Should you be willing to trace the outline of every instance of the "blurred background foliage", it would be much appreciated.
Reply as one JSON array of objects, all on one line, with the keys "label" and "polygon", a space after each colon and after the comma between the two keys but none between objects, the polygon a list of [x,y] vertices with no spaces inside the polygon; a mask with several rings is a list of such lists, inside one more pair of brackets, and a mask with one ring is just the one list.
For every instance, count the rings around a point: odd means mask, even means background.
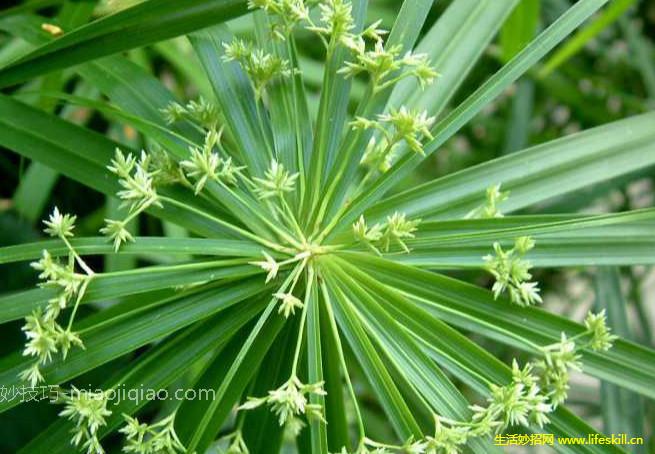
[{"label": "blurred background foliage", "polygon": [[[655,0],[614,0],[540,64],[497,99],[436,153],[403,185],[411,186],[527,147],[655,108]],[[39,163],[33,163],[0,147],[0,246],[32,241],[41,235],[40,219],[56,204],[62,211],[78,214],[78,235],[96,235],[105,218],[117,209],[117,202],[60,175]],[[541,270],[537,276],[544,290],[546,309],[579,320],[591,307],[607,308],[615,332],[642,344],[654,346],[655,314],[655,274],[649,266],[621,269]],[[629,433],[650,438],[650,445],[637,448],[633,452],[654,453],[653,432],[655,425],[655,405],[624,390],[619,391],[592,378],[576,374],[569,404],[589,423],[607,433]],[[46,93],[61,91],[101,99],[101,95],[70,69],[38,78],[8,91],[24,101],[135,147],[149,147],[146,139],[130,127],[86,108],[62,103]],[[551,23],[574,2],[567,0],[523,0],[463,83],[452,104],[456,105],[513,56],[546,25]],[[541,212],[609,212],[654,205],[653,167],[555,199],[530,210]],[[178,38],[127,52],[128,58],[159,77],[180,99],[212,98],[211,88],[186,38]],[[0,452],[14,452],[56,416],[56,409],[45,404],[21,406],[0,415]],[[106,15],[139,2],[139,0],[104,0],[89,4],[89,18],[68,15],[63,1],[39,0],[24,3],[4,1],[0,14],[0,24],[22,9],[57,19],[65,31],[95,17]],[[302,70],[310,92],[310,108],[316,113],[321,85],[323,46],[309,35],[298,34]],[[25,264],[0,265],[0,291],[5,292],[36,284],[36,274]],[[183,236],[189,234],[180,228],[143,215],[133,229],[143,235]],[[171,261],[164,255],[141,257],[110,257],[92,264],[93,269],[117,270],[134,267],[136,259],[148,264]],[[33,49],[30,44],[0,31],[0,67]],[[385,438],[390,428],[374,399],[363,400],[372,438]],[[400,3],[394,0],[370,0],[369,20],[381,18],[386,29],[392,25]],[[19,321],[1,332],[0,355],[19,348],[23,341]],[[518,353],[510,348],[497,345],[470,333],[483,346],[508,363]],[[92,384],[127,358],[120,358],[79,379],[79,383]],[[251,19],[245,16],[231,22],[229,27],[242,36],[254,35]],[[448,0],[436,0],[426,30],[449,4]],[[364,81],[355,81],[351,105],[353,111],[364,90]],[[466,277],[484,285],[490,285],[488,276],[479,273]],[[355,380],[365,397],[365,381]]]}]

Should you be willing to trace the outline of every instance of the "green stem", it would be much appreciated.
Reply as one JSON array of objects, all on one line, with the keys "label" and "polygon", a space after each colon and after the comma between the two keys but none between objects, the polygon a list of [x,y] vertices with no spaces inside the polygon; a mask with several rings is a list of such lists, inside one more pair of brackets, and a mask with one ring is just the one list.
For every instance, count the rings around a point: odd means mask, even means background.
[{"label": "green stem", "polygon": [[303,243],[305,240],[304,234],[296,219],[294,214],[290,207],[285,199],[283,194],[279,194],[279,198],[282,206],[286,213],[289,218],[289,222],[294,230],[295,229],[296,233]]},{"label": "green stem", "polygon": [[[309,296],[313,282],[313,270],[310,268],[307,284],[304,304],[300,322],[299,330],[293,359],[291,375],[293,377],[297,376],[297,370],[302,343],[304,334],[304,330],[309,302]],[[299,276],[304,268],[307,261],[307,259],[305,259],[300,267],[301,271],[296,274]]]},{"label": "green stem", "polygon": [[67,327],[67,331],[70,331],[74,320],[79,306],[82,299],[86,291],[86,289],[92,277],[86,277],[78,293],[75,304],[68,323]]},{"label": "green stem", "polygon": [[261,101],[261,94],[255,89],[255,102],[256,114],[258,122],[259,127],[270,159],[275,159],[275,155],[271,146],[269,142],[269,137],[265,129],[263,120],[263,116],[260,105]]},{"label": "green stem", "polygon": [[96,273],[88,266],[75,250],[70,243],[67,237],[61,234],[60,237],[66,245],[69,250],[79,265],[85,272],[88,276],[92,276]]}]

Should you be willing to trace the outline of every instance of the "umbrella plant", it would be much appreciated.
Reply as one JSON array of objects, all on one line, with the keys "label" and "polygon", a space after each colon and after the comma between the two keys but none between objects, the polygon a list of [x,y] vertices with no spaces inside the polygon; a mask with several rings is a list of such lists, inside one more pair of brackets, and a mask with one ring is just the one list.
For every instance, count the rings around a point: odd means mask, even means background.
[{"label": "umbrella plant", "polygon": [[[77,216],[54,207],[42,224],[48,240],[0,248],[0,263],[30,261],[39,278],[38,288],[0,296],[0,320],[5,323],[22,319],[25,346],[1,361],[0,382],[4,387],[58,386],[60,415],[20,452],[104,452],[103,444],[113,432],[121,436],[124,453],[278,452],[290,439],[302,453],[496,453],[495,438],[504,433],[545,433],[582,438],[596,431],[566,407],[570,373],[579,371],[647,397],[655,398],[655,352],[612,334],[604,311],[590,312],[581,324],[539,308],[543,298],[534,268],[653,264],[655,212],[652,208],[606,214],[512,214],[543,201],[655,164],[655,115],[645,113],[551,141],[410,188],[402,183],[468,122],[605,4],[606,0],[578,0],[462,101],[449,109],[453,94],[519,1],[455,0],[422,34],[433,0],[405,0],[390,30],[367,18],[367,0],[149,0],[81,26],[93,9],[85,2],[66,2],[58,16],[47,20],[21,7],[0,15],[0,29],[27,42],[32,50],[0,70],[0,145],[120,201],[95,238],[77,235]],[[12,96],[11,88],[68,68],[103,97],[56,91],[45,95],[94,111],[142,133],[147,142],[138,150]],[[185,34],[213,92],[182,101],[146,70],[117,53]],[[149,399],[111,400],[118,390],[167,388],[181,382],[190,390],[212,390],[212,398],[161,404],[155,419],[142,416]],[[320,42],[325,61],[318,107],[313,115],[299,55],[299,34]],[[146,213],[188,230],[190,237],[139,236],[131,224]],[[178,257],[168,264],[142,264],[126,270],[104,271],[92,257],[150,256]],[[76,388],[74,378],[127,356],[95,391]],[[379,440],[369,429],[363,401],[372,399],[382,411],[393,435]],[[497,358],[475,340],[480,336],[525,353],[508,363]],[[244,15],[255,24],[253,36],[235,35],[226,22]],[[488,290],[449,270],[481,270],[494,282]],[[621,452],[617,446],[561,446],[555,448],[576,452]],[[353,82],[364,81],[366,88],[352,116],[348,111]],[[0,412],[20,404],[18,399],[1,400]],[[353,376],[364,377],[365,391],[354,383]]]}]

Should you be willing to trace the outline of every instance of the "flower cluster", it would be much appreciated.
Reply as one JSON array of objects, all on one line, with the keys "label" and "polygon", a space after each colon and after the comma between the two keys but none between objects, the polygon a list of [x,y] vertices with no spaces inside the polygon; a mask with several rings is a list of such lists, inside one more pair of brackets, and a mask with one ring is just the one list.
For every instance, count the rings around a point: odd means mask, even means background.
[{"label": "flower cluster", "polygon": [[323,382],[311,384],[303,384],[294,374],[290,379],[277,389],[268,392],[268,396],[257,398],[249,397],[246,403],[239,407],[240,410],[249,410],[257,408],[265,404],[270,406],[272,412],[277,415],[279,423],[282,426],[298,416],[305,415],[310,418],[317,418],[323,421],[322,406],[308,403],[308,394],[321,395],[327,395],[323,389]]},{"label": "flower cluster", "polygon": [[352,2],[345,0],[328,0],[319,4],[321,15],[319,24],[310,23],[307,27],[308,30],[318,34],[325,46],[329,55],[336,47],[338,43],[348,47],[352,47],[357,35],[352,34],[351,32],[355,26],[352,11]]},{"label": "flower cluster", "polygon": [[470,219],[477,218],[486,219],[503,217],[503,215],[499,208],[500,203],[508,199],[510,193],[507,191],[501,192],[501,183],[487,187],[486,194],[485,203],[471,211],[465,217]]},{"label": "flower cluster", "polygon": [[100,231],[113,240],[116,252],[124,242],[135,240],[126,227],[129,222],[152,205],[160,207],[162,206],[154,186],[154,178],[159,170],[151,170],[150,156],[143,151],[138,162],[132,154],[124,155],[118,147],[115,152],[115,157],[107,168],[119,177],[119,183],[123,189],[118,192],[117,196],[123,201],[120,207],[128,207],[128,216],[122,220],[105,219],[107,225]]},{"label": "flower cluster", "polygon": [[173,124],[182,120],[192,121],[201,125],[207,129],[216,129],[219,122],[219,111],[217,106],[207,101],[201,96],[197,101],[193,100],[188,102],[185,106],[175,102],[171,102],[168,106],[161,110],[164,116],[165,121],[169,124]]},{"label": "flower cluster", "polygon": [[289,316],[295,314],[295,308],[304,308],[304,303],[298,298],[289,292],[276,292],[273,297],[277,298],[280,302],[280,306],[278,310],[279,313],[283,314],[285,318],[289,318]]},{"label": "flower cluster", "polygon": [[[615,336],[609,334],[609,329],[606,325],[604,312],[597,314],[589,313],[584,321],[587,329],[573,338],[569,338],[563,332],[559,342],[541,348],[542,358],[526,364],[522,369],[514,359],[512,366],[512,379],[510,383],[502,386],[492,384],[486,406],[476,405],[471,406],[473,415],[470,421],[455,421],[435,415],[435,435],[426,438],[427,446],[425,453],[459,453],[464,445],[473,437],[479,437],[501,432],[510,426],[517,425],[542,427],[550,421],[548,415],[566,400],[570,370],[581,370],[579,350],[586,348],[596,348],[604,351],[611,348]],[[586,343],[577,346],[573,339],[588,338]]]},{"label": "flower cluster", "polygon": [[414,233],[417,229],[421,221],[420,219],[414,220],[410,220],[403,214],[397,212],[388,217],[384,225],[378,223],[369,228],[363,215],[353,225],[353,232],[356,240],[365,244],[374,251],[379,254],[381,253],[376,245],[380,247],[383,251],[388,252],[393,243],[399,245],[405,252],[409,253],[409,249],[404,240],[410,238],[414,238]]},{"label": "flower cluster", "polygon": [[416,54],[408,52],[401,56],[402,48],[398,46],[385,47],[381,40],[377,40],[372,50],[366,50],[363,41],[355,41],[355,61],[347,61],[344,67],[338,71],[348,79],[362,73],[368,74],[371,79],[373,92],[377,93],[394,85],[405,78],[414,77],[418,80],[422,88],[433,83],[438,74],[432,67],[426,54]]},{"label": "flower cluster", "polygon": [[255,190],[260,199],[264,199],[274,197],[282,197],[285,193],[294,191],[295,183],[299,175],[298,173],[291,174],[284,168],[283,164],[279,163],[275,160],[272,160],[269,168],[265,173],[264,178],[253,177],[253,179],[257,185]]},{"label": "flower cluster", "polygon": [[[53,354],[61,352],[65,359],[72,346],[84,347],[81,339],[71,329],[75,312],[94,273],[76,252],[69,240],[73,235],[76,217],[66,214],[62,215],[56,206],[48,220],[44,221],[45,227],[44,232],[63,241],[69,250],[68,262],[64,264],[53,258],[47,250],[43,250],[41,259],[30,265],[40,272],[39,277],[43,282],[39,286],[56,289],[57,294],[48,300],[45,310],[39,308],[25,319],[25,324],[22,328],[28,340],[22,355],[35,357],[36,361],[28,368],[20,373],[20,377],[34,386],[43,380],[40,368],[50,362]],[[75,301],[75,307],[67,328],[63,328],[56,321],[62,310],[66,309],[71,301]],[[82,268],[85,274],[76,272],[76,263]]]},{"label": "flower cluster", "polygon": [[206,134],[204,143],[202,148],[194,147],[190,149],[191,154],[189,159],[181,161],[179,165],[186,172],[186,176],[196,180],[194,188],[196,194],[200,193],[208,181],[219,181],[227,185],[235,185],[237,182],[237,174],[242,168],[234,165],[230,156],[223,158],[213,150],[220,146],[222,134],[222,129],[218,131],[212,129]]},{"label": "flower cluster", "polygon": [[26,317],[25,324],[22,328],[27,338],[27,342],[22,355],[36,357],[37,359],[30,367],[22,371],[19,375],[21,379],[29,382],[32,388],[44,380],[40,367],[49,363],[52,359],[52,355],[61,352],[65,360],[69,351],[73,346],[84,347],[82,342],[78,335],[71,330],[70,326],[64,329],[52,318],[45,316],[40,310],[36,310],[31,315]]},{"label": "flower cluster", "polygon": [[257,101],[261,99],[266,88],[273,80],[279,77],[289,77],[295,72],[290,69],[289,61],[255,47],[250,43],[240,39],[236,38],[230,43],[223,43],[225,53],[222,59],[227,62],[233,61],[237,61],[248,75],[253,87],[256,99]]},{"label": "flower cluster", "polygon": [[123,452],[139,454],[157,454],[161,453],[172,454],[185,453],[186,449],[178,437],[174,429],[175,412],[156,423],[149,425],[144,423],[140,423],[138,419],[125,414],[123,416],[127,424],[119,431],[126,435],[126,444],[123,448]]},{"label": "flower cluster", "polygon": [[266,280],[265,282],[267,283],[276,278],[279,270],[280,266],[276,260],[266,252],[262,251],[264,257],[264,261],[259,261],[249,262],[251,265],[259,267],[267,273]]},{"label": "flower cluster", "polygon": [[420,112],[412,110],[403,106],[399,109],[391,108],[389,112],[378,116],[376,120],[367,119],[362,117],[358,117],[350,123],[353,129],[373,129],[380,132],[380,137],[373,136],[370,141],[360,163],[371,169],[385,173],[390,168],[393,161],[396,149],[401,142],[405,142],[414,153],[424,155],[424,140],[433,138],[430,129],[434,123],[436,117],[429,117],[426,111]]},{"label": "flower cluster", "polygon": [[596,314],[589,312],[584,321],[584,324],[591,337],[588,344],[591,349],[595,351],[607,351],[612,347],[613,343],[618,337],[618,336],[610,334],[610,331],[606,324],[606,316],[604,308],[602,311]]},{"label": "flower cluster", "polygon": [[276,20],[271,25],[271,30],[274,36],[281,40],[286,40],[297,24],[309,20],[309,9],[304,0],[248,0],[248,7],[251,9],[261,9],[267,12],[272,19]]},{"label": "flower cluster", "polygon": [[108,395],[103,392],[92,392],[78,389],[73,387],[70,392],[64,394],[62,399],[65,407],[59,414],[61,416],[73,421],[75,425],[73,432],[72,444],[86,449],[87,454],[102,454],[105,452],[99,441],[98,434],[98,430],[102,427],[106,425],[106,418],[111,415],[111,411],[107,409],[108,399]]},{"label": "flower cluster", "polygon": [[528,281],[532,278],[530,271],[531,263],[523,258],[528,251],[534,248],[535,242],[529,237],[517,237],[513,248],[505,252],[497,241],[493,245],[495,255],[488,255],[484,257],[486,268],[495,278],[495,282],[492,288],[495,298],[507,290],[512,302],[521,306],[527,306],[542,302],[537,283]]},{"label": "flower cluster", "polygon": [[537,362],[535,367],[543,373],[540,378],[541,386],[550,391],[550,399],[554,405],[558,405],[566,400],[568,394],[569,384],[569,370],[581,371],[582,366],[580,362],[580,356],[577,352],[576,345],[572,339],[568,339],[564,333],[562,333],[560,342],[543,348],[543,359]]}]

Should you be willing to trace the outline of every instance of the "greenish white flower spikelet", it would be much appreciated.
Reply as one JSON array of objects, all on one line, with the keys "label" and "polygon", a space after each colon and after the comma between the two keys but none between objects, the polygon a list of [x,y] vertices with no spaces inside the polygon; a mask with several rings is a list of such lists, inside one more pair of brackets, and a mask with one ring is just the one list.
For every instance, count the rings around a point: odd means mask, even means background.
[{"label": "greenish white flower spikelet", "polygon": [[354,19],[352,13],[352,5],[350,1],[344,0],[328,0],[318,4],[321,14],[319,24],[311,24],[307,26],[307,29],[318,34],[322,40],[329,54],[332,53],[337,44],[342,44],[351,48],[355,47],[359,48],[359,40],[362,40],[361,35],[354,35],[351,32],[354,27]]},{"label": "greenish white flower spikelet", "polygon": [[304,21],[309,20],[309,10],[304,0],[248,0],[248,7],[251,9],[261,9],[267,12],[273,20],[271,24],[271,31],[273,36],[281,40],[285,40],[291,33],[296,25]]},{"label": "greenish white flower spikelet", "polygon": [[398,244],[407,254],[410,250],[405,243],[406,239],[414,238],[414,232],[416,232],[421,221],[420,219],[412,220],[407,219],[405,214],[397,212],[388,217],[384,225],[376,224],[371,227],[368,227],[363,215],[353,224],[353,233],[356,240],[365,244],[372,249],[379,253],[377,246],[388,253],[392,244]]},{"label": "greenish white flower spikelet", "polygon": [[138,419],[123,413],[123,415],[126,425],[118,431],[126,435],[126,444],[123,448],[123,452],[127,453],[144,454],[164,453],[169,454],[181,454],[187,451],[176,433],[174,427],[175,417],[175,413],[174,413],[153,424],[140,423]]},{"label": "greenish white flower spikelet", "polygon": [[[51,236],[60,238],[69,250],[68,261],[63,263],[53,258],[47,250],[43,250],[41,260],[31,263],[31,267],[40,272],[39,277],[42,281],[38,286],[57,289],[57,294],[49,299],[45,308],[39,308],[26,317],[22,329],[27,339],[22,355],[35,358],[35,363],[19,373],[21,379],[29,382],[32,387],[44,380],[40,368],[51,362],[53,354],[61,353],[64,359],[73,346],[84,348],[82,341],[71,329],[73,318],[71,317],[67,328],[62,328],[56,321],[62,310],[66,309],[70,301],[74,300],[76,308],[84,296],[87,286],[95,274],[77,253],[69,241],[73,235],[75,216],[63,214],[55,207],[48,219],[44,231]],[[86,274],[77,273],[75,268],[77,262]]]},{"label": "greenish white flower spikelet", "polygon": [[486,191],[485,203],[471,211],[466,216],[466,218],[477,218],[486,219],[503,217],[503,215],[499,208],[500,203],[508,199],[510,192],[506,191],[502,192],[500,183],[490,186]]},{"label": "greenish white flower spikelet", "polygon": [[432,141],[433,137],[430,130],[435,121],[435,117],[429,117],[426,111],[418,112],[402,106],[400,109],[391,108],[389,112],[384,114],[379,115],[379,121],[384,124],[388,124],[393,127],[394,133],[390,138],[388,142],[394,144],[402,140],[404,140],[414,152],[423,155],[423,142],[420,140],[426,138]]},{"label": "greenish white flower spikelet", "polygon": [[374,93],[387,89],[401,80],[414,76],[418,81],[422,88],[433,83],[438,74],[431,66],[427,55],[408,52],[401,57],[402,47],[398,45],[386,47],[380,39],[376,41],[373,49],[366,50],[362,40],[352,39],[350,45],[355,54],[355,60],[346,62],[344,67],[337,71],[348,79],[365,72],[370,75]]},{"label": "greenish white flower spikelet", "polygon": [[540,382],[541,387],[548,392],[551,403],[556,406],[564,402],[568,396],[569,382],[570,375],[569,370],[582,371],[582,365],[580,361],[581,356],[577,352],[575,341],[567,338],[566,334],[562,332],[560,342],[547,346],[542,349],[543,353],[543,359],[535,363],[535,368],[541,371]]},{"label": "greenish white flower spikelet", "polygon": [[117,253],[122,244],[135,241],[133,235],[126,229],[126,222],[122,220],[105,219],[106,225],[99,231],[104,235],[109,237],[113,240],[114,250]]},{"label": "greenish white flower spikelet", "polygon": [[263,405],[268,405],[273,413],[277,415],[279,423],[282,427],[293,418],[301,415],[305,415],[310,418],[316,418],[324,422],[322,411],[322,406],[308,403],[308,396],[311,394],[322,396],[327,395],[323,389],[323,382],[311,384],[304,384],[294,375],[286,382],[278,388],[269,392],[267,397],[255,398],[249,397],[247,401],[239,407],[239,410],[249,410],[257,408]]},{"label": "greenish white flower spikelet", "polygon": [[267,273],[266,282],[267,283],[276,278],[279,270],[280,266],[274,258],[264,251],[261,251],[264,257],[264,261],[260,261],[248,262],[252,265],[259,267]]},{"label": "greenish white flower spikelet", "polygon": [[231,158],[222,159],[214,149],[220,145],[222,134],[222,129],[218,131],[210,130],[206,135],[204,144],[202,148],[194,147],[190,149],[191,154],[189,158],[180,162],[180,166],[185,172],[187,177],[197,180],[194,187],[195,195],[200,193],[208,181],[222,181],[226,184],[236,184],[236,172],[241,169],[235,167],[232,163]]},{"label": "greenish white flower spikelet", "polygon": [[107,409],[108,401],[108,395],[104,392],[91,392],[73,387],[70,392],[63,395],[62,402],[65,406],[59,415],[65,417],[74,422],[73,436],[71,442],[75,446],[81,446],[89,454],[102,454],[105,452],[100,443],[98,436],[98,431],[101,427],[106,426],[106,419],[113,413]]},{"label": "greenish white flower spikelet", "polygon": [[430,129],[434,123],[436,117],[429,117],[426,111],[418,112],[402,106],[399,110],[393,108],[387,113],[379,115],[376,120],[358,117],[349,124],[355,129],[363,130],[372,129],[381,133],[381,137],[372,136],[360,163],[374,170],[384,173],[391,167],[396,149],[403,140],[411,150],[420,155],[424,155],[424,141],[433,139]]},{"label": "greenish white flower spikelet", "polygon": [[43,231],[53,237],[73,237],[73,232],[76,216],[67,214],[62,215],[57,207],[55,205],[53,212],[49,217],[49,219],[43,221],[46,227]]},{"label": "greenish white flower spikelet", "polygon": [[257,186],[255,190],[260,199],[264,199],[277,196],[282,197],[286,193],[294,191],[295,187],[295,183],[299,175],[298,173],[291,174],[284,168],[283,164],[279,163],[275,160],[272,160],[269,168],[265,173],[265,178],[254,177],[253,179]]},{"label": "greenish white flower spikelet", "polygon": [[132,154],[124,155],[121,150],[117,148],[113,159],[107,168],[119,177],[119,183],[123,189],[116,194],[122,201],[121,207],[128,207],[128,216],[121,221],[105,219],[106,226],[99,231],[114,241],[114,248],[116,252],[124,242],[135,240],[126,228],[127,223],[151,206],[163,207],[154,186],[154,178],[159,170],[150,171],[151,164],[150,157],[143,150],[138,162]]},{"label": "greenish white flower spikelet", "polygon": [[225,55],[222,57],[225,62],[237,61],[248,75],[253,87],[256,99],[261,99],[266,88],[271,82],[277,78],[290,76],[295,72],[290,69],[289,61],[255,47],[250,43],[240,39],[236,38],[230,43],[223,43]]},{"label": "greenish white flower spikelet", "polygon": [[584,321],[585,326],[591,335],[591,339],[589,342],[589,348],[595,351],[607,351],[613,346],[613,342],[618,338],[618,336],[610,334],[610,330],[606,323],[606,319],[605,308],[602,311],[596,314],[589,312]]},{"label": "greenish white flower spikelet", "polygon": [[295,314],[295,310],[298,308],[300,309],[304,307],[304,304],[301,300],[290,293],[276,292],[273,297],[277,298],[280,302],[278,313],[284,314],[284,317],[288,319],[290,316]]},{"label": "greenish white flower spikelet", "polygon": [[372,243],[379,241],[383,235],[383,226],[379,224],[376,224],[369,228],[363,215],[361,215],[359,219],[353,224],[353,232],[355,237],[358,241]]},{"label": "greenish white flower spikelet", "polygon": [[216,129],[220,119],[219,111],[217,106],[201,97],[197,101],[193,100],[188,102],[185,106],[174,101],[161,110],[165,120],[168,124],[172,124],[184,120],[192,121],[201,125],[206,129]]},{"label": "greenish white flower spikelet", "polygon": [[529,261],[522,258],[530,250],[534,248],[535,242],[529,237],[525,236],[516,239],[514,247],[508,251],[504,251],[498,241],[493,244],[495,255],[488,255],[484,257],[486,269],[495,277],[495,282],[492,288],[494,298],[498,298],[503,292],[508,291],[510,299],[513,303],[522,306],[528,306],[542,302],[537,282],[527,281],[533,277],[529,271],[532,266]]}]

